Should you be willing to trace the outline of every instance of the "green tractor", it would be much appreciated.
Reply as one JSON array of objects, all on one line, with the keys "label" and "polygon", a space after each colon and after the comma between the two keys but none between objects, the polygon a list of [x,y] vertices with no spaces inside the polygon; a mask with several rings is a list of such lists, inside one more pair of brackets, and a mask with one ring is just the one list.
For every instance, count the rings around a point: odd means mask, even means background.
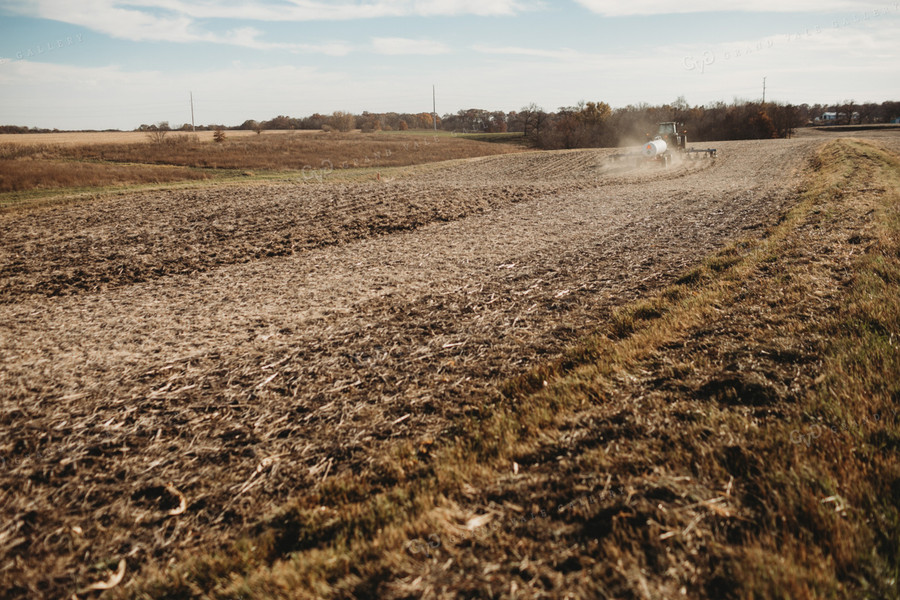
[{"label": "green tractor", "polygon": [[[712,148],[702,149],[686,148],[687,134],[683,124],[674,122],[659,123],[656,137],[653,139],[665,141],[670,152],[675,151],[683,153],[689,158],[705,157],[716,158],[716,149]],[[681,129],[679,133],[679,126]]]},{"label": "green tractor", "polygon": [[706,157],[715,158],[717,151],[713,148],[702,149],[686,148],[686,131],[682,128],[679,132],[679,127],[684,125],[676,122],[663,122],[658,124],[657,134],[652,139],[648,133],[647,140],[639,153],[614,154],[610,157],[614,162],[624,158],[629,159],[637,157],[636,164],[650,160],[660,163],[665,167],[669,166],[672,156],[677,152],[689,158]]},{"label": "green tractor", "polygon": [[679,134],[678,129],[678,125],[684,125],[674,122],[659,123],[656,137],[653,139],[661,139],[666,142],[669,149],[685,151],[686,141],[686,130],[683,129]]}]

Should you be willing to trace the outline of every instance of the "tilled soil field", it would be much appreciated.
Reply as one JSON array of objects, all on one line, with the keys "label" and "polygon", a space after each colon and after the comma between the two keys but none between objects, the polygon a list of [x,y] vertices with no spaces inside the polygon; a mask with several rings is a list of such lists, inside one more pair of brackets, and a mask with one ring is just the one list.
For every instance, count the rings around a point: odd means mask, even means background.
[{"label": "tilled soil field", "polygon": [[464,161],[388,181],[354,184],[313,183],[241,186],[128,195],[0,216],[0,512],[0,586],[10,597],[66,597],[98,578],[94,569],[126,559],[129,576],[151,563],[161,565],[181,551],[226,543],[284,501],[336,473],[363,469],[389,438],[437,441],[453,418],[497,390],[497,385],[590,331],[617,305],[670,282],[710,251],[773,223],[795,198],[799,171],[822,141],[811,139],[719,143],[717,160],[686,161],[667,170],[609,166],[604,151],[529,153]]}]

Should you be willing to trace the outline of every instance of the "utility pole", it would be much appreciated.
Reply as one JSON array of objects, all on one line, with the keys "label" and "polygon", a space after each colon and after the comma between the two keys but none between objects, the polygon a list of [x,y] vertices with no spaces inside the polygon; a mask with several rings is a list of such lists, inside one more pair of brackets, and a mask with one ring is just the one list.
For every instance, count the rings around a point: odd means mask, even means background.
[{"label": "utility pole", "polygon": [[436,94],[435,87],[433,84],[433,124],[435,133],[437,131],[436,124]]},{"label": "utility pole", "polygon": [[195,130],[194,117],[194,110],[192,92],[191,90],[190,95],[190,102],[191,108],[192,124],[191,122],[192,128],[192,132],[196,131]]},{"label": "utility pole", "polygon": [[766,88],[766,81],[767,77],[763,77],[763,88],[762,103],[765,104]]}]

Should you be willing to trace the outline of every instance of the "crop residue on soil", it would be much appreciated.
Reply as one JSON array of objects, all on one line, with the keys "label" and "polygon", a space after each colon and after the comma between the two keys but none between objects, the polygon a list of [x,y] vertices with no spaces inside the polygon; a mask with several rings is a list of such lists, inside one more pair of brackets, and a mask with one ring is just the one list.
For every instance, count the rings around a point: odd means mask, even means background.
[{"label": "crop residue on soil", "polygon": [[687,161],[668,170],[613,171],[604,166],[604,151],[533,153],[479,159],[395,181],[358,184],[280,185],[137,194],[0,216],[0,425],[3,457],[0,538],[0,583],[23,597],[36,590],[65,593],[96,580],[95,564],[126,556],[130,574],[147,564],[164,564],[175,552],[225,543],[291,495],[334,474],[365,464],[389,437],[439,438],[450,420],[504,381],[586,333],[616,305],[663,286],[715,248],[770,224],[795,196],[798,171],[820,142],[814,140],[721,143],[716,161]]}]

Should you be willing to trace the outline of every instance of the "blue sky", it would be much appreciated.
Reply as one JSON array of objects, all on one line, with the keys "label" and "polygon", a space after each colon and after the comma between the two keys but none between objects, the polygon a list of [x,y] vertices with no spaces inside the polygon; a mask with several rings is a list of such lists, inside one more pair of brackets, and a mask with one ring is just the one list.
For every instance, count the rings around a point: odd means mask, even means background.
[{"label": "blue sky", "polygon": [[533,102],[549,110],[587,100],[603,100],[614,106],[670,102],[683,95],[690,104],[760,98],[765,76],[768,99],[797,103],[900,100],[900,1],[862,2],[845,0],[728,2],[717,0],[674,2],[587,0],[377,0],[322,2],[314,0],[201,1],[165,0],[0,0],[0,123],[64,129],[128,129],[165,120],[176,126],[190,121],[189,93],[193,91],[196,122],[234,125],[252,119],[348,111],[430,112],[432,83],[437,87],[437,110],[441,114],[471,107],[510,111]]}]

